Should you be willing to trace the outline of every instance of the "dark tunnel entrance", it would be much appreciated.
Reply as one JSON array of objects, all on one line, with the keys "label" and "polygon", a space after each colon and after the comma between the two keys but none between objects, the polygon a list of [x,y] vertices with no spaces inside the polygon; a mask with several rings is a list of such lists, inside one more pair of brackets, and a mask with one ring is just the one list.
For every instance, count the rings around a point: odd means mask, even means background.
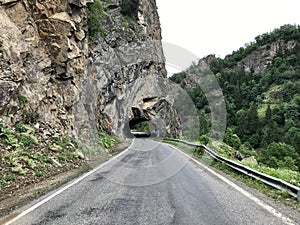
[{"label": "dark tunnel entrance", "polygon": [[153,124],[148,120],[144,118],[133,118],[133,119],[129,121],[129,123],[131,134],[138,138],[143,137],[150,137],[154,135],[155,133],[155,128]]}]

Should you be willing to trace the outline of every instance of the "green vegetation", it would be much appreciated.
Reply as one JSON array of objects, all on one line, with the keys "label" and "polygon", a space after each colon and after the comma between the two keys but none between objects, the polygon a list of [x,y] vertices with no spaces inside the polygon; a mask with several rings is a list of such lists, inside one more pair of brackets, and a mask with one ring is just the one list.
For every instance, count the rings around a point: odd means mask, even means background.
[{"label": "green vegetation", "polygon": [[135,19],[137,18],[139,5],[139,0],[122,0],[121,3],[121,13],[125,16]]},{"label": "green vegetation", "polygon": [[[209,66],[216,76],[224,94],[227,108],[227,130],[224,139],[225,144],[219,146],[219,151],[223,156],[232,157],[232,152],[237,151],[241,152],[244,157],[255,156],[258,162],[255,166],[257,170],[276,176],[295,184],[299,186],[300,158],[300,55],[300,26],[292,25],[284,25],[278,29],[255,38],[255,42],[250,43],[222,59],[215,57]],[[199,85],[192,88],[186,89],[198,110],[201,127],[199,138],[204,144],[208,143],[208,133],[210,125],[207,118],[210,118],[210,108],[204,94]],[[170,79],[186,88],[186,79],[196,65],[192,65],[187,71],[174,75]],[[258,71],[254,66],[247,69],[239,65],[256,59],[258,57],[266,63],[266,69]],[[263,52],[270,50],[276,44],[278,50],[274,56],[262,56]]]},{"label": "green vegetation", "polygon": [[[53,136],[53,144],[48,146],[40,145],[38,138],[35,134],[35,129],[27,124],[16,124],[14,128],[9,128],[2,122],[0,125],[0,143],[2,148],[0,152],[2,166],[3,171],[0,172],[1,185],[6,185],[10,182],[17,181],[18,176],[31,175],[38,177],[40,177],[54,169],[54,168],[62,165],[66,162],[73,162],[76,160],[80,160],[84,159],[84,155],[79,151],[77,143],[75,139],[70,137],[67,135],[57,135]],[[62,164],[58,164],[58,162]]]},{"label": "green vegetation", "polygon": [[20,93],[17,94],[17,99],[18,99],[20,103],[24,104],[28,102],[28,98],[24,95]]},{"label": "green vegetation", "polygon": [[261,192],[268,196],[273,198],[285,204],[286,205],[291,207],[299,211],[300,211],[300,201],[299,201],[295,198],[291,198],[291,197],[287,191],[283,191],[272,188],[260,181],[250,177],[244,175],[236,171],[222,163],[215,161],[213,161],[211,165],[213,167],[224,172],[225,173],[244,183],[248,186],[252,188],[256,189]]},{"label": "green vegetation", "polygon": [[2,177],[0,181],[1,184],[3,185],[7,185],[9,182],[17,180],[16,179],[16,175],[14,174],[6,174],[3,176]]},{"label": "green vegetation", "polygon": [[261,162],[270,167],[277,168],[283,168],[296,171],[299,171],[299,155],[294,147],[287,144],[281,142],[277,143],[274,142],[270,144],[269,143],[268,147],[261,150],[261,157],[259,158]]},{"label": "green vegetation", "polygon": [[147,121],[143,121],[141,122],[136,124],[131,127],[131,130],[141,131],[149,133],[151,133],[151,131],[154,131],[154,128],[152,124],[150,123],[152,122]]},{"label": "green vegetation", "polygon": [[[115,16],[115,12],[113,16],[109,13],[108,3],[111,3],[111,0],[94,0],[94,4],[89,4],[88,13],[88,23],[89,35],[91,43],[95,43],[99,34],[102,38],[106,38],[109,32],[114,31],[118,32],[122,35],[140,35],[137,31],[132,30],[132,23],[134,23],[137,18],[138,14],[139,0],[122,0],[120,3],[120,12],[122,16],[121,18]],[[109,26],[113,30],[107,30]],[[110,15],[110,17],[107,16]]]},{"label": "green vegetation", "polygon": [[73,137],[67,134],[59,134],[53,135],[51,139],[44,140],[35,130],[36,129],[27,124],[19,123],[12,127],[8,127],[0,119],[0,161],[1,165],[0,178],[0,189],[6,187],[10,188],[17,184],[20,186],[27,184],[32,180],[36,181],[37,178],[44,179],[54,173],[82,165],[82,164],[86,158],[85,153],[88,156],[100,156],[101,161],[108,159],[112,154],[103,154],[103,149],[109,149],[116,145],[118,139],[105,133],[101,132],[96,142],[95,146],[88,146],[84,145],[79,141]]},{"label": "green vegetation", "polygon": [[0,138],[2,138],[6,144],[16,148],[21,147],[27,148],[35,145],[38,145],[38,141],[36,137],[26,132],[29,130],[34,130],[30,126],[17,124],[15,130],[10,129],[5,127],[4,124],[0,124]]},{"label": "green vegetation", "polygon": [[96,38],[99,33],[102,37],[104,37],[106,36],[106,32],[102,25],[103,21],[106,16],[106,14],[104,4],[105,1],[99,0],[94,0],[94,3],[89,5],[88,20],[89,35],[92,41],[95,41]]},{"label": "green vegetation", "polygon": [[113,147],[117,143],[118,139],[115,137],[109,135],[103,132],[100,132],[99,135],[99,142],[101,146],[107,149]]}]

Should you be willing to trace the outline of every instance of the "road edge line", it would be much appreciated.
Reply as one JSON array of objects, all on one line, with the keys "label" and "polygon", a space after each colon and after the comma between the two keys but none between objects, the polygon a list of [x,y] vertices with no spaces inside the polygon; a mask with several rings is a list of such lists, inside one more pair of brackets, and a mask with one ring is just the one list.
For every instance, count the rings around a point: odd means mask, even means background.
[{"label": "road edge line", "polygon": [[266,210],[274,216],[282,220],[284,224],[291,225],[296,225],[296,223],[288,217],[279,212],[273,207],[270,205],[259,199],[249,192],[245,190],[239,186],[215,171],[211,169],[194,158],[190,156],[181,150],[169,144],[166,144],[170,147],[171,147],[180,153],[194,162],[205,169],[212,174],[233,188],[239,192],[243,195],[255,202],[258,205]]},{"label": "road edge line", "polygon": [[123,151],[117,155],[107,161],[90,171],[84,174],[72,181],[68,184],[65,186],[60,188],[56,191],[44,199],[39,202],[35,203],[35,204],[19,214],[17,216],[5,223],[3,224],[5,225],[9,225],[15,222],[26,215],[38,208],[50,200],[63,192],[81,181],[103,167],[115,160],[127,152],[132,146],[135,140],[135,137],[132,142],[129,147],[128,147]]}]

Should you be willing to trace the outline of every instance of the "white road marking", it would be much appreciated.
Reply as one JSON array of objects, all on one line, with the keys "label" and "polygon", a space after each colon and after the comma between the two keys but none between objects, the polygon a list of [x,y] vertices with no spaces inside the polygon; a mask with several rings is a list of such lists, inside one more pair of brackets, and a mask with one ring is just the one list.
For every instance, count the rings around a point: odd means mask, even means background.
[{"label": "white road marking", "polygon": [[47,202],[63,192],[76,184],[105,166],[106,165],[115,160],[119,157],[126,153],[132,146],[135,140],[134,138],[130,146],[125,150],[119,154],[115,156],[109,160],[97,167],[85,174],[76,179],[66,186],[58,190],[46,198],[35,204],[18,215],[11,220],[5,223],[4,225],[9,225],[15,222],[26,215],[33,211]]},{"label": "white road marking", "polygon": [[274,208],[256,197],[229,180],[218,173],[211,169],[207,166],[198,161],[192,157],[185,153],[181,150],[171,145],[167,144],[167,145],[171,147],[183,155],[202,167],[209,172],[220,179],[221,180],[232,187],[245,196],[253,201],[258,205],[263,208],[276,217],[282,220],[284,224],[291,225],[297,225],[294,221],[289,218],[285,216]]}]

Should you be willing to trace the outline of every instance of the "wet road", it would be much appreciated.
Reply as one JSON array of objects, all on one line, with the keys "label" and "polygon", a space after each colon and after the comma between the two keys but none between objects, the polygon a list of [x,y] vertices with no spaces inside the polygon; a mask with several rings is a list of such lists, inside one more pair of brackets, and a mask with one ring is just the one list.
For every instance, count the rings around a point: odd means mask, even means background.
[{"label": "wet road", "polygon": [[[31,205],[41,204],[33,210],[30,205],[26,207],[30,212],[11,224],[29,225],[46,225],[50,224],[61,225],[90,225],[94,224],[113,225],[160,225],[174,224],[203,225],[222,225],[249,224],[253,225],[272,224],[285,224],[282,220],[261,207],[229,185],[206,170],[192,162],[186,157],[167,145],[155,142],[148,139],[135,139],[130,147],[117,158],[108,163],[66,188],[58,194],[54,192],[50,193]],[[44,204],[37,203],[44,200]]]}]

